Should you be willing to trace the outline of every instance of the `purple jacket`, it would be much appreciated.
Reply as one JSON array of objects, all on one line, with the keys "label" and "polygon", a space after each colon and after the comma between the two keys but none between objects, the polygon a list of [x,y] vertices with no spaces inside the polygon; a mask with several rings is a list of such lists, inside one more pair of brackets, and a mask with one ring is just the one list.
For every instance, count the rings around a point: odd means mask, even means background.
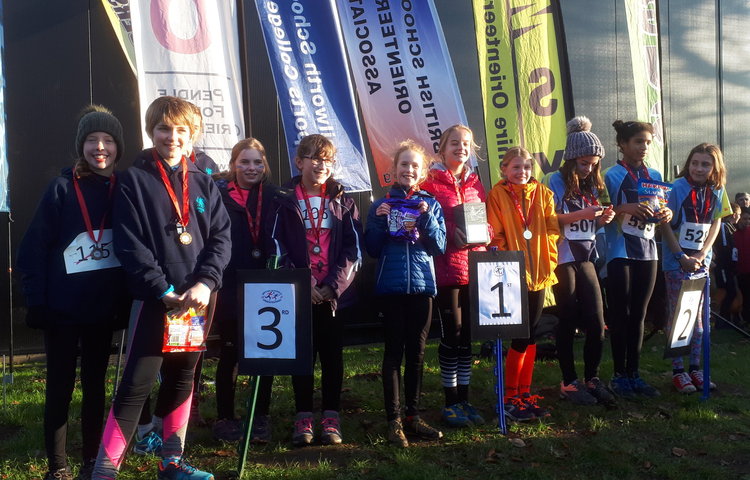
[{"label": "purple jacket", "polygon": [[[351,305],[355,300],[354,290],[351,286],[355,275],[362,262],[362,228],[358,210],[353,199],[344,193],[343,187],[333,179],[329,179],[326,183],[329,201],[327,207],[332,217],[331,239],[329,250],[329,271],[322,283],[331,287],[336,294],[337,300],[332,303],[334,309]],[[280,265],[287,268],[311,268],[303,219],[296,197],[295,188],[302,178],[297,175],[274,195],[269,222],[264,222],[270,230],[270,239],[273,245],[269,252],[280,257]]]}]

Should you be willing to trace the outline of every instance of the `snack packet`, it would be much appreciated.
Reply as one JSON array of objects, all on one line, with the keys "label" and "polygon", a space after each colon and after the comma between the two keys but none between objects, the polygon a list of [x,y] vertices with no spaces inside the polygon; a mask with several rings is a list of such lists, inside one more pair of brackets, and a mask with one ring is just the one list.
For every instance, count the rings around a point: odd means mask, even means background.
[{"label": "snack packet", "polygon": [[162,353],[183,352],[200,352],[206,350],[205,341],[205,309],[196,310],[191,307],[187,312],[182,315],[178,315],[179,309],[175,309],[168,311],[165,315],[163,344]]},{"label": "snack packet", "polygon": [[[667,205],[669,196],[672,189],[672,184],[648,179],[640,178],[638,184],[638,199],[639,203],[648,206],[656,213]],[[655,217],[648,217],[645,222],[655,223],[660,220]]]},{"label": "snack packet", "polygon": [[419,208],[420,199],[389,199],[385,201],[390,205],[391,209],[388,218],[388,225],[389,233],[392,238],[403,240],[414,244],[419,237],[419,232],[416,226],[416,221],[420,214]]}]

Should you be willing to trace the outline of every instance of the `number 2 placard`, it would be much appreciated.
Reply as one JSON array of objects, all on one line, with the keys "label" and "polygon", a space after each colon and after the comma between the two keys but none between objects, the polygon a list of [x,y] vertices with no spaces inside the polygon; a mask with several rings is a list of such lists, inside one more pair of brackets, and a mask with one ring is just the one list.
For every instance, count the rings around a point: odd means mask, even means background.
[{"label": "number 2 placard", "polygon": [[676,308],[672,320],[672,328],[668,335],[664,358],[671,358],[677,356],[685,355],[690,353],[690,344],[692,337],[695,324],[701,312],[702,304],[701,300],[706,282],[706,277],[695,279],[688,279],[684,280],[680,291]]},{"label": "number 2 placard", "polygon": [[240,300],[238,310],[240,325],[238,350],[240,355],[239,373],[246,375],[292,375],[312,373],[311,312],[310,269],[299,269],[297,270],[244,270],[238,272],[239,287],[238,296]]},{"label": "number 2 placard", "polygon": [[471,252],[469,257],[470,265],[470,289],[474,338],[525,338],[529,335],[527,290],[523,252],[492,251],[490,252]]}]

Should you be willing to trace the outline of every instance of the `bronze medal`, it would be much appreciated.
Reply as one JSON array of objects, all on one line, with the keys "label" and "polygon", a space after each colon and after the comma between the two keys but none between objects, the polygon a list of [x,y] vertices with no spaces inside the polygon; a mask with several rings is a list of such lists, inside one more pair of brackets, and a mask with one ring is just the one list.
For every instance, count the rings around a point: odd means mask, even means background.
[{"label": "bronze medal", "polygon": [[313,254],[318,255],[322,252],[322,249],[319,244],[315,244],[312,248],[312,250]]},{"label": "bronze medal", "polygon": [[97,245],[96,245],[92,247],[92,250],[90,255],[91,259],[96,261],[100,260],[104,257],[103,253],[103,249]]},{"label": "bronze medal", "polygon": [[251,254],[254,259],[259,259],[261,256],[261,250],[256,248],[251,251]]}]

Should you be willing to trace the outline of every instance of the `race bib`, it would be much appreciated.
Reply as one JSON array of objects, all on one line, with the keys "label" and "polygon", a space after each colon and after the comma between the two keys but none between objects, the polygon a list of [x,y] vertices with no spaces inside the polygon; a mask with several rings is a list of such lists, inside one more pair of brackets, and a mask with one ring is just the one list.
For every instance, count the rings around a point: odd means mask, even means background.
[{"label": "race bib", "polygon": [[595,238],[596,231],[595,224],[595,220],[589,220],[583,219],[576,222],[564,225],[564,235],[566,239],[576,241],[587,240],[592,242]]},{"label": "race bib", "polygon": [[[121,265],[114,253],[112,241],[112,229],[104,229],[101,239],[100,246],[97,248],[87,232],[83,232],[78,235],[63,252],[66,269],[66,274],[72,274],[90,271],[120,267]],[[99,230],[93,230],[93,236],[98,238]]]},{"label": "race bib", "polygon": [[629,214],[623,214],[622,231],[627,234],[650,240],[654,238],[656,224],[648,222],[649,223],[641,221]]},{"label": "race bib", "polygon": [[732,249],[732,256],[731,260],[737,262],[738,260],[738,250],[736,247]]},{"label": "race bib", "polygon": [[703,246],[711,225],[709,224],[685,222],[681,226],[679,234],[679,244],[683,249],[696,250],[700,250]]},{"label": "race bib", "polygon": [[298,204],[302,213],[306,231],[307,230],[312,229],[311,218],[315,223],[315,227],[317,227],[319,220],[319,215],[323,215],[321,226],[324,229],[332,229],[332,221],[331,214],[328,208],[325,208],[325,202],[321,209],[321,196],[314,196],[309,198],[310,210],[309,212],[306,206],[304,200],[298,200]]}]

